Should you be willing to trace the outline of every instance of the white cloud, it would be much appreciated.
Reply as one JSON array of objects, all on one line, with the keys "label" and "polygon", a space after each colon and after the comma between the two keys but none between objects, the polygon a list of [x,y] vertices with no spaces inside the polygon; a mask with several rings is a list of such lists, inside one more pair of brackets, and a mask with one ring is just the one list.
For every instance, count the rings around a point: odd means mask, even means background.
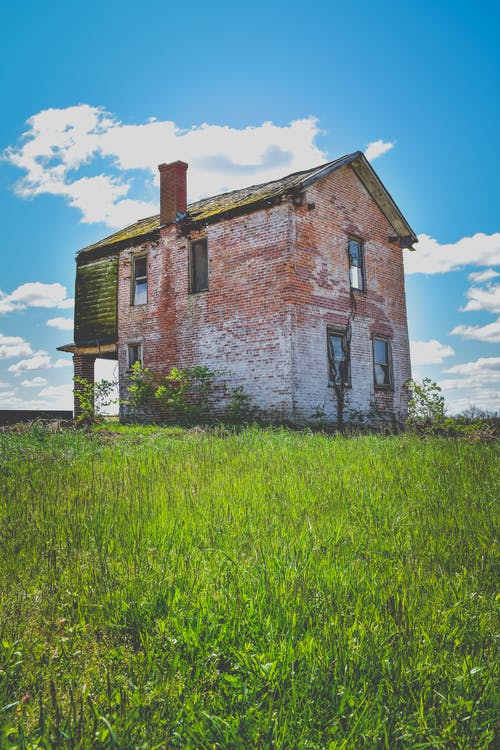
[{"label": "white cloud", "polygon": [[[63,109],[43,110],[30,118],[20,146],[12,146],[4,151],[3,158],[23,170],[25,174],[16,187],[18,194],[28,197],[46,193],[61,196],[80,211],[84,222],[104,221],[110,226],[121,226],[159,211],[157,164],[181,159],[189,163],[188,183],[190,200],[244,186],[248,184],[262,182],[322,163],[327,157],[314,142],[319,132],[316,118],[310,117],[281,126],[269,122],[241,129],[203,123],[188,130],[177,127],[174,122],[153,120],[135,125],[125,125],[101,108],[83,104]],[[372,153],[378,155],[393,145],[378,142],[369,146]],[[131,194],[138,184],[146,200],[136,200]],[[84,165],[87,173],[82,175],[77,171]]]},{"label": "white cloud", "polygon": [[0,359],[15,358],[17,357],[30,355],[32,351],[30,344],[20,337],[16,336],[6,336],[0,333]]},{"label": "white cloud", "polygon": [[442,344],[434,338],[428,341],[410,341],[411,358],[412,364],[417,366],[426,365],[439,364],[443,363],[444,358],[452,356],[456,353],[451,346]]},{"label": "white cloud", "polygon": [[7,369],[16,375],[20,375],[21,373],[29,371],[49,368],[51,363],[51,359],[47,352],[40,350],[42,351],[35,352],[31,358],[22,360],[11,366]]},{"label": "white cloud", "polygon": [[[22,403],[22,400],[16,397],[16,389],[9,391],[4,391],[0,392],[0,408],[10,409],[15,408],[16,401]],[[18,408],[26,408],[21,406]]]},{"label": "white cloud", "polygon": [[452,412],[460,412],[472,405],[490,411],[498,411],[500,404],[500,357],[481,357],[474,361],[454,365],[444,370],[445,373],[454,376],[439,381],[441,387]]},{"label": "white cloud", "polygon": [[58,408],[58,407],[45,400],[38,399],[28,400],[14,395],[14,391],[6,394],[2,392],[0,395],[0,408],[23,410],[40,410],[54,408]]},{"label": "white cloud", "polygon": [[484,382],[484,379],[491,380],[492,375],[500,381],[500,357],[482,357],[474,361],[455,365],[444,370],[445,373],[473,376],[481,382]]},{"label": "white cloud", "polygon": [[60,358],[59,357],[52,365],[53,368],[72,367],[73,363],[72,359]]},{"label": "white cloud", "polygon": [[27,379],[21,382],[22,386],[31,388],[32,387],[41,387],[46,386],[49,382],[44,378],[40,377],[36,377],[29,380]]},{"label": "white cloud", "polygon": [[70,384],[63,384],[65,385],[53,386],[47,386],[40,391],[38,395],[49,399],[53,402],[54,406],[51,408],[64,409],[73,409],[73,386]]},{"label": "white cloud", "polygon": [[489,284],[485,287],[472,287],[465,293],[469,300],[462,311],[479,311],[483,310],[493,313],[500,313],[500,284]]},{"label": "white cloud", "polygon": [[407,275],[418,273],[429,274],[444,273],[449,271],[458,270],[468,265],[481,267],[500,264],[500,233],[489,235],[478,233],[471,237],[464,237],[454,243],[441,244],[435,239],[425,234],[418,235],[419,241],[414,252],[404,252],[405,271]]},{"label": "white cloud", "polygon": [[465,339],[485,342],[488,343],[500,343],[500,317],[496,321],[482,326],[476,325],[458,325],[451,331],[451,335],[458,335]]},{"label": "white cloud", "polygon": [[393,148],[396,142],[383,142],[380,138],[379,140],[369,143],[365,151],[365,155],[368,161],[372,161]]},{"label": "white cloud", "polygon": [[67,298],[67,292],[65,287],[59,283],[47,284],[39,282],[28,282],[20,286],[10,294],[6,294],[0,290],[0,313],[5,313],[24,309],[28,307],[53,308],[68,308],[73,306],[74,300]]},{"label": "white cloud", "polygon": [[500,273],[499,273],[493,269],[485,269],[487,270],[477,272],[473,272],[468,275],[468,279],[474,283],[481,283],[489,281],[494,278],[500,276]]},{"label": "white cloud", "polygon": [[62,330],[72,331],[74,326],[73,319],[65,318],[61,317],[58,317],[47,320],[47,326],[53,327]]},{"label": "white cloud", "polygon": [[9,388],[11,387],[10,384],[7,383],[3,381],[0,381],[0,389]]}]

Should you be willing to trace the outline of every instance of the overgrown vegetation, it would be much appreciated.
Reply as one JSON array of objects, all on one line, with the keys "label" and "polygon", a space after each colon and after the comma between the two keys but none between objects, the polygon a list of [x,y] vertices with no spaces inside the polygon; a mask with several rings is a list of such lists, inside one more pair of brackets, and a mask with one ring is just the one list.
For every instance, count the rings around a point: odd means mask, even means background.
[{"label": "overgrown vegetation", "polygon": [[498,667],[496,661],[499,444],[410,435],[347,437],[252,428],[236,433],[221,426],[214,431],[102,426],[98,432],[49,432],[39,427],[0,436],[0,746],[8,748],[236,748],[345,749],[494,748]]},{"label": "overgrown vegetation", "polygon": [[445,400],[440,386],[429,378],[424,378],[421,382],[413,380],[407,383],[409,394],[409,404],[407,426],[411,431],[423,435],[446,435],[450,437],[459,437],[485,441],[500,438],[500,418],[498,414],[484,412],[472,406],[459,416],[447,416]]}]

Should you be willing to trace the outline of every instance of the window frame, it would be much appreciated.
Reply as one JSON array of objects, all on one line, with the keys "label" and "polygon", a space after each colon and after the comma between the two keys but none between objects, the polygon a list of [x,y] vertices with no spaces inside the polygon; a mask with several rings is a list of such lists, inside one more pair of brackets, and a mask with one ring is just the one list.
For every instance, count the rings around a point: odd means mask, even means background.
[{"label": "window frame", "polygon": [[[208,244],[208,237],[206,236],[190,240],[189,245],[189,294],[198,294],[209,290],[209,267]],[[197,245],[204,245],[206,264],[206,285],[199,288],[195,288],[195,283],[196,279],[195,274],[195,249]]]},{"label": "window frame", "polygon": [[[148,303],[148,254],[141,254],[133,257],[132,259],[131,292],[131,306],[138,307]],[[138,282],[145,283],[146,298],[144,302],[136,302],[136,295],[138,286]],[[138,261],[145,261],[145,275],[138,276],[137,273],[136,268]]]},{"label": "window frame", "polygon": [[[143,352],[143,343],[135,341],[136,342],[127,342],[127,369],[131,370],[136,362],[139,361],[142,369],[144,367]],[[139,357],[132,362],[131,354],[133,349],[137,349],[138,351]]]},{"label": "window frame", "polygon": [[[362,292],[366,291],[365,257],[364,246],[364,242],[358,238],[354,237],[348,237],[347,251],[349,263],[349,273],[350,289],[353,291],[358,291]],[[358,256],[359,264],[352,263],[353,258],[350,247],[352,242],[358,246]],[[354,268],[358,269],[358,273],[361,279],[361,285],[356,287],[353,283],[352,269]]]},{"label": "window frame", "polygon": [[[389,390],[393,388],[392,346],[390,338],[382,335],[374,334],[372,337],[372,348],[373,370],[374,386],[376,389]],[[375,342],[381,342],[385,345],[386,353],[386,360],[383,362],[376,359],[375,346]],[[376,369],[377,365],[386,368],[385,372],[386,374],[387,382],[382,383],[378,383]]]},{"label": "window frame", "polygon": [[[347,328],[327,327],[327,350],[328,372],[328,383],[329,387],[342,386],[347,387],[351,387],[351,355]],[[340,378],[336,378],[332,377],[334,373],[334,364],[335,362],[334,351],[332,351],[331,342],[331,337],[335,337],[341,340],[343,354],[345,355],[342,361],[347,363],[347,372],[343,384]]]}]

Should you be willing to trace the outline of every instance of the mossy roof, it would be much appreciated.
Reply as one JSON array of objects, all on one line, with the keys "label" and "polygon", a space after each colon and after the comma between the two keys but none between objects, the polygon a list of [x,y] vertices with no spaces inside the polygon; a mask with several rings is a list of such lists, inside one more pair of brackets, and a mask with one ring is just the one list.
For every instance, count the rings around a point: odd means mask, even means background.
[{"label": "mossy roof", "polygon": [[[188,205],[186,214],[178,220],[188,226],[216,221],[230,215],[236,215],[272,204],[282,196],[295,193],[341,166],[356,162],[359,168],[355,170],[364,183],[363,173],[368,174],[371,180],[376,179],[378,185],[387,199],[385,206],[380,206],[385,213],[393,209],[404,229],[416,242],[416,237],[362,153],[358,151],[311,169],[294,173],[279,179],[199,200]],[[160,215],[140,219],[139,221],[81,250],[78,255],[88,254],[94,257],[108,252],[112,252],[128,245],[137,245],[159,236],[160,224]],[[374,199],[381,205],[375,194]]]}]

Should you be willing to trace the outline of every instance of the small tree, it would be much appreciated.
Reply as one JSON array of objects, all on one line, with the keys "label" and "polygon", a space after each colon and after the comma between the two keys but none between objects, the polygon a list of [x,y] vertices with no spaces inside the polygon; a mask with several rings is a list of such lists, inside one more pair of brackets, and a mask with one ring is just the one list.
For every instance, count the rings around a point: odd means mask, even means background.
[{"label": "small tree", "polygon": [[408,418],[407,422],[410,427],[421,428],[432,427],[430,428],[442,427],[445,422],[445,399],[441,392],[441,387],[429,378],[425,377],[422,382],[411,380],[406,383],[410,396],[408,407]]},{"label": "small tree", "polygon": [[117,402],[118,399],[114,396],[115,390],[117,385],[116,381],[101,380],[96,383],[91,382],[84,378],[74,377],[75,392],[75,399],[78,401],[79,413],[76,419],[77,424],[89,426],[97,423],[103,421],[104,417],[102,413],[103,409]]}]

